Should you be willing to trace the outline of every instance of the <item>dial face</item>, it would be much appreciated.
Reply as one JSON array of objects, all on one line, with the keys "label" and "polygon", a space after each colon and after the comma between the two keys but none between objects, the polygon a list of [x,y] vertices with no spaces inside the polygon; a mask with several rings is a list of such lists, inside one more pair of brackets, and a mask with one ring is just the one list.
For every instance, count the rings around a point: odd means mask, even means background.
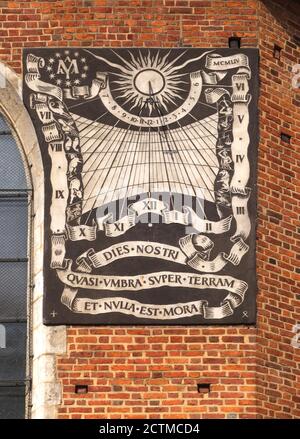
[{"label": "dial face", "polygon": [[150,97],[158,94],[162,92],[165,86],[165,81],[164,77],[161,73],[156,70],[152,69],[146,69],[141,71],[135,76],[134,81],[134,86],[138,92],[142,94]]},{"label": "dial face", "polygon": [[253,49],[234,50],[230,49],[155,48],[49,49],[40,48],[24,50],[24,101],[37,131],[45,174],[45,243],[44,247],[45,289],[44,322],[48,324],[208,324],[247,324],[255,322],[255,213],[257,117],[258,52]]}]

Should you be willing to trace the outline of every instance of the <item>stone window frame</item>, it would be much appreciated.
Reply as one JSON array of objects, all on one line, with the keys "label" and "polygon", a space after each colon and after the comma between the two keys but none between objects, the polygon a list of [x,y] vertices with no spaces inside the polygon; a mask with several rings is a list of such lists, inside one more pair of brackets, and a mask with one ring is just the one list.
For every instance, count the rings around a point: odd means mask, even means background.
[{"label": "stone window frame", "polygon": [[4,63],[0,62],[0,111],[10,126],[23,160],[28,185],[32,190],[33,194],[29,228],[30,239],[29,246],[29,267],[28,298],[27,296],[29,322],[28,335],[30,351],[30,369],[32,380],[30,396],[27,402],[27,417],[39,419],[55,419],[57,415],[57,408],[61,401],[61,386],[57,379],[56,362],[56,356],[66,354],[66,326],[43,326],[43,305],[44,283],[43,273],[44,233],[44,176],[42,159],[35,130],[22,99],[22,80],[13,70]]}]

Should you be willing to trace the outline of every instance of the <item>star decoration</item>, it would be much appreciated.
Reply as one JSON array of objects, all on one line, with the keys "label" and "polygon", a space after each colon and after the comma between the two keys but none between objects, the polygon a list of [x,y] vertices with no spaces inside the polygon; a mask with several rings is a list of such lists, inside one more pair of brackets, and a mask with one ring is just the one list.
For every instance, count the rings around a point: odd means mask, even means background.
[{"label": "star decoration", "polygon": [[77,49],[65,49],[67,50],[57,51],[49,58],[47,63],[45,67],[45,71],[47,72],[49,80],[50,80],[58,86],[69,88],[75,85],[80,85],[83,79],[87,78],[87,74],[89,70],[89,66],[87,64],[87,58],[83,56],[81,51]]}]

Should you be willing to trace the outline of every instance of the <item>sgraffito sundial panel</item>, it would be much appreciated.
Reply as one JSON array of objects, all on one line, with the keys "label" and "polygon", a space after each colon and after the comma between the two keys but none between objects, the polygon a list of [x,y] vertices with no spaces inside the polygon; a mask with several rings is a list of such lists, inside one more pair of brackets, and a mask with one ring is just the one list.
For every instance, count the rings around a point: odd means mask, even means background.
[{"label": "sgraffito sundial panel", "polygon": [[57,49],[25,49],[24,54],[24,101],[37,132],[45,171],[45,235],[44,276],[45,280],[44,323],[49,324],[133,324],[209,324],[254,323],[256,286],[255,257],[257,112],[258,81],[257,76],[258,52],[254,49],[197,49],[187,48],[165,49],[158,48],[110,49],[61,48]]}]

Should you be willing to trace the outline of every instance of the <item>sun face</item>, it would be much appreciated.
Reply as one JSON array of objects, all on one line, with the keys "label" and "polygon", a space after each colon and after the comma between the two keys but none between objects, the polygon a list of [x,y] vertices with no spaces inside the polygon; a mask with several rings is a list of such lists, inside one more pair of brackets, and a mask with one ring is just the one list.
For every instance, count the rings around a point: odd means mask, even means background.
[{"label": "sun face", "polygon": [[[118,86],[113,90],[119,93],[118,97],[123,100],[124,105],[128,104],[131,110],[137,109],[140,112],[148,108],[149,115],[155,113],[166,114],[168,111],[168,105],[183,100],[181,93],[185,91],[182,85],[189,84],[182,78],[186,75],[177,73],[178,68],[172,68],[173,61],[168,60],[169,54],[161,56],[159,50],[154,56],[149,53],[143,55],[140,50],[134,59],[130,52],[131,57],[130,62],[122,57],[123,65],[123,70],[119,73],[113,75],[118,77],[111,81]],[[121,58],[119,54],[116,55]]]},{"label": "sun face", "polygon": [[162,92],[165,86],[165,80],[163,75],[159,72],[153,69],[146,69],[137,73],[133,80],[133,84],[136,91],[144,95],[149,97],[154,96]]}]

